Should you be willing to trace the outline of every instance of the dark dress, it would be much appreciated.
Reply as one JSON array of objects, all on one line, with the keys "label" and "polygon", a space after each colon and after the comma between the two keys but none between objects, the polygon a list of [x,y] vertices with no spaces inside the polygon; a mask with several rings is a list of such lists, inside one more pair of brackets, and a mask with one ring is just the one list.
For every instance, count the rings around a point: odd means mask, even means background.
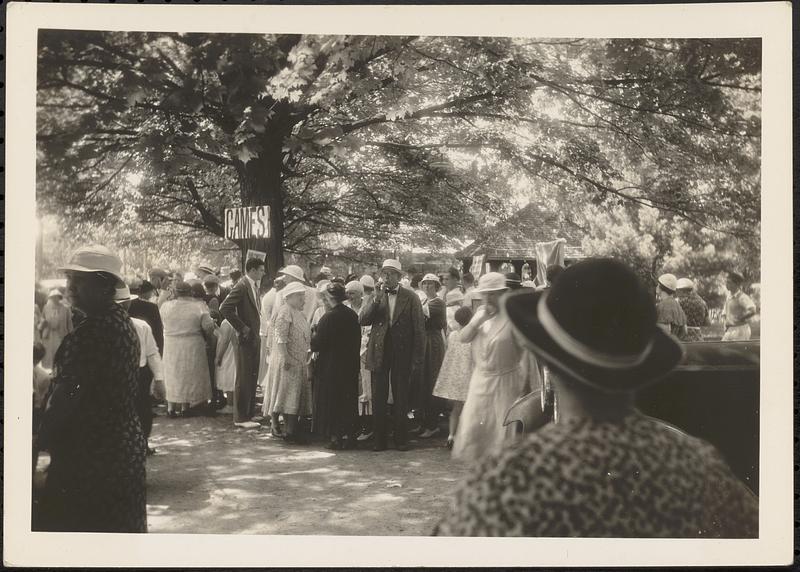
[{"label": "dark dress", "polygon": [[358,409],[361,331],[356,313],[348,307],[339,304],[323,315],[318,324],[316,333],[311,337],[311,349],[319,354],[315,367],[314,391],[313,395],[314,409],[313,420],[314,432],[324,437],[335,436],[356,435],[358,427]]},{"label": "dark dress", "polygon": [[422,410],[422,423],[425,428],[432,429],[436,427],[439,414],[444,410],[445,402],[440,398],[433,395],[433,390],[444,359],[445,349],[446,309],[445,302],[438,297],[425,302],[429,310],[429,316],[425,320],[425,354],[421,378],[420,391],[415,409]]},{"label": "dark dress", "polygon": [[139,342],[133,326],[125,310],[113,302],[102,314],[87,317],[64,339],[55,357],[53,383],[72,381],[80,383],[80,397],[69,421],[49,445],[51,459],[41,505],[43,529],[51,531],[124,532],[146,532],[146,444],[136,407]]}]

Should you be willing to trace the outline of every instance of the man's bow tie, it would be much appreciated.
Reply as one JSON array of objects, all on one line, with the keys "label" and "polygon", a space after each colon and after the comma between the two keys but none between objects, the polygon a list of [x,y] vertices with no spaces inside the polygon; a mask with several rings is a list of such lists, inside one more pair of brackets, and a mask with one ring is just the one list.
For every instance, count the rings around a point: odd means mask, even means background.
[{"label": "man's bow tie", "polygon": [[396,287],[393,288],[385,287],[384,290],[387,294],[396,295],[398,291],[398,288]]}]

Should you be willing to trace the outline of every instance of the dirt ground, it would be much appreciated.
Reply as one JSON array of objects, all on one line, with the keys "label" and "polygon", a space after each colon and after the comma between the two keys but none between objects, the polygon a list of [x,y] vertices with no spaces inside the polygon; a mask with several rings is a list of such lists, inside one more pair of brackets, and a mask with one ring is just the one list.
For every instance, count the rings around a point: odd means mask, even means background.
[{"label": "dirt ground", "polygon": [[319,443],[304,446],[287,444],[271,437],[266,427],[248,430],[234,427],[227,408],[217,416],[173,419],[161,415],[155,419],[150,445],[157,449],[157,454],[148,458],[148,524],[151,533],[284,534],[309,535],[428,535],[448,505],[454,486],[464,476],[465,468],[450,459],[449,451],[444,447],[444,436],[411,442],[412,450],[375,452],[367,445],[358,450],[329,451]]}]

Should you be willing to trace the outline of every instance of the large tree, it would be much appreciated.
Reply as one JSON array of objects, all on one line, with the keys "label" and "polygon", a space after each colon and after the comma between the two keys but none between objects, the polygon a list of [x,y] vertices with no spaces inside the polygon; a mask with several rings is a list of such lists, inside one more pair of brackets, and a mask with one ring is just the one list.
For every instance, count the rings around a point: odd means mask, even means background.
[{"label": "large tree", "polygon": [[[336,233],[384,244],[399,239],[429,244],[473,234],[484,222],[508,214],[516,192],[535,187],[537,198],[569,213],[584,204],[648,206],[700,227],[744,238],[759,232],[760,46],[759,40],[548,40],[503,38],[231,35],[52,31],[40,31],[38,82],[39,199],[43,208],[82,218],[102,217],[117,200],[133,202],[143,222],[171,223],[222,236],[221,210],[226,206],[270,205],[272,239],[239,245],[268,251],[271,272],[283,263],[283,252],[317,252],[327,234]],[[132,172],[142,177],[136,191],[122,191],[121,178]]]}]

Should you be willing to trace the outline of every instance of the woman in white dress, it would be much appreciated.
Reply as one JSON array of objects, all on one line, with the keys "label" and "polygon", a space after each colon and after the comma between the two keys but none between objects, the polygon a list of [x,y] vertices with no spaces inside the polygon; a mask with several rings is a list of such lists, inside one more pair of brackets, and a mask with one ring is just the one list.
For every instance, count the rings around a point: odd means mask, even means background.
[{"label": "woman in white dress", "polygon": [[206,350],[206,339],[214,336],[215,324],[205,303],[192,297],[191,285],[181,281],[175,287],[176,299],[167,301],[161,306],[160,311],[164,327],[164,351],[163,356],[164,374],[169,417],[182,417],[187,415],[190,408],[210,401],[212,396],[208,357]]},{"label": "woman in white dress", "polygon": [[[273,345],[268,375],[270,392],[268,410],[271,416],[272,433],[294,443],[306,441],[300,433],[299,417],[309,416],[312,412],[311,380],[309,375],[308,360],[311,333],[308,321],[302,311],[305,301],[305,288],[301,283],[295,282],[286,286],[282,292],[285,303],[279,309],[273,325]],[[278,424],[278,416],[282,416],[287,424],[284,434]]]},{"label": "woman in white dress", "polygon": [[232,404],[233,393],[235,389],[235,381],[237,369],[238,345],[238,338],[235,329],[228,320],[224,320],[217,331],[216,360],[216,386],[218,390],[227,393],[226,397]]},{"label": "woman in white dress", "polygon": [[453,448],[453,457],[471,463],[479,461],[500,449],[506,438],[506,430],[502,425],[505,414],[514,401],[526,393],[527,382],[522,367],[524,352],[516,341],[508,318],[499,312],[499,299],[507,291],[505,275],[493,271],[481,277],[476,292],[480,294],[484,303],[476,312],[468,324],[461,330],[459,338],[462,343],[472,343],[474,367]]},{"label": "woman in white dress", "polygon": [[52,369],[54,356],[64,338],[73,328],[71,309],[63,303],[63,294],[57,289],[53,289],[48,296],[48,300],[42,311],[43,319],[40,323],[41,339],[46,351],[42,366],[47,369]]}]

